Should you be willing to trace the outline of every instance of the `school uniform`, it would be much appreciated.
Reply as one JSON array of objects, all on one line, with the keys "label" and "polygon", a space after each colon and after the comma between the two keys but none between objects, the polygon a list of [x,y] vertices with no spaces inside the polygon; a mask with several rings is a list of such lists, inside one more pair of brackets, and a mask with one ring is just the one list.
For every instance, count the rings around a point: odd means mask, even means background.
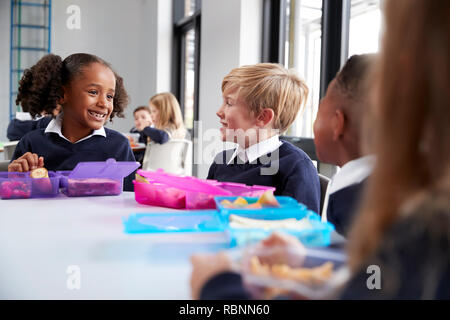
[{"label": "school uniform", "polygon": [[326,194],[322,214],[322,221],[330,221],[335,227],[337,232],[346,237],[350,228],[362,194],[367,178],[372,171],[375,159],[374,156],[366,156],[347,162],[335,175],[329,183]]},{"label": "school uniform", "polygon": [[[381,299],[385,300],[450,299],[450,243],[449,239],[450,221],[450,201],[447,193],[440,191],[433,191],[426,194],[425,199],[420,202],[415,199],[402,209],[401,218],[384,231],[378,248],[374,252],[350,278],[339,293],[339,299],[346,300],[368,300]],[[204,300],[221,299],[252,299],[251,293],[244,287],[241,275],[235,272],[227,271],[218,274],[210,278],[201,289],[200,298]],[[375,266],[379,268],[368,273],[368,266]]]},{"label": "school uniform", "polygon": [[[134,162],[135,158],[129,144],[128,139],[119,132],[103,127],[98,130],[94,130],[91,134],[73,143],[63,136],[61,129],[62,119],[61,113],[54,119],[52,119],[46,128],[38,129],[28,133],[21,139],[17,145],[12,159],[15,160],[27,152],[35,153],[44,158],[44,166],[49,170],[55,171],[60,170],[73,170],[79,162],[96,161],[105,161],[110,158],[114,158],[117,161],[130,161]],[[124,179],[124,191],[133,191],[133,186],[132,181],[134,177],[134,172]]]},{"label": "school uniform", "polygon": [[319,213],[320,199],[320,185],[317,171],[309,157],[300,149],[288,142],[280,140],[278,135],[260,142],[245,149],[239,146],[235,149],[226,150],[218,154],[210,167],[207,179],[212,179],[220,181],[243,183],[249,185],[259,185],[272,186],[276,188],[275,195],[280,195],[289,196],[304,204],[311,210]]},{"label": "school uniform", "polygon": [[36,129],[45,128],[53,118],[50,116],[42,117],[38,119],[33,119],[29,113],[21,112],[16,113],[16,118],[11,121],[8,126],[7,131],[7,138],[11,141],[15,141],[19,140],[27,133]]},{"label": "school uniform", "polygon": [[170,132],[163,130],[157,129],[153,127],[149,126],[147,126],[141,131],[137,130],[134,126],[130,131],[130,133],[140,133],[139,142],[147,144],[148,138],[157,143],[163,144],[167,142],[171,137],[170,136]]}]

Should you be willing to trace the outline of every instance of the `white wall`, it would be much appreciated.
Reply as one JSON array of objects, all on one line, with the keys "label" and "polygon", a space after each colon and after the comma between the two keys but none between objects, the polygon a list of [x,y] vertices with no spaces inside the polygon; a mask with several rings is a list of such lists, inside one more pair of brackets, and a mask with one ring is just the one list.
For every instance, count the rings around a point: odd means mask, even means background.
[{"label": "white wall", "polygon": [[[126,119],[115,118],[108,126],[119,131],[128,131],[133,125],[133,111],[136,106],[146,104],[151,96],[160,91],[170,90],[170,81],[167,77],[170,72],[170,62],[171,42],[163,40],[172,38],[171,27],[171,1],[163,0],[59,0],[53,2],[53,23],[52,52],[64,58],[70,54],[78,52],[85,52],[97,55],[112,64],[117,73],[124,78],[125,87],[130,96],[131,100],[125,113]],[[78,5],[81,10],[81,30],[69,30],[66,26],[66,21],[69,16],[66,12],[68,5]]]},{"label": "white wall", "polygon": [[[126,119],[115,118],[108,126],[119,131],[128,131],[133,125],[132,112],[136,106],[148,103],[149,98],[157,92],[170,91],[172,28],[172,1],[164,0],[53,0],[52,5],[52,53],[58,54],[64,58],[72,53],[85,52],[97,55],[112,64],[113,68],[124,78],[125,86],[130,96],[131,101],[125,113]],[[9,122],[9,60],[10,0],[0,0],[0,141],[6,141],[6,129]],[[65,12],[70,5],[78,5],[81,11],[81,29],[70,30],[66,25],[67,20],[72,14]]]},{"label": "white wall", "polygon": [[245,64],[252,64],[260,62],[262,19],[262,0],[208,0],[202,2],[201,41],[199,116],[201,123],[201,129],[196,144],[196,152],[194,160],[197,164],[197,176],[204,179],[207,175],[208,169],[213,159],[213,155],[206,151],[213,149],[220,149],[221,144],[217,144],[217,148],[211,148],[211,142],[201,140],[203,131],[213,128],[219,129],[219,122],[216,112],[222,102],[221,89],[222,78],[232,69]]},{"label": "white wall", "polygon": [[[10,60],[9,61],[10,53],[9,46],[10,40],[10,1],[4,0],[0,0],[0,141],[6,141],[6,131],[9,120],[9,82]],[[1,155],[0,162],[3,158]]]}]

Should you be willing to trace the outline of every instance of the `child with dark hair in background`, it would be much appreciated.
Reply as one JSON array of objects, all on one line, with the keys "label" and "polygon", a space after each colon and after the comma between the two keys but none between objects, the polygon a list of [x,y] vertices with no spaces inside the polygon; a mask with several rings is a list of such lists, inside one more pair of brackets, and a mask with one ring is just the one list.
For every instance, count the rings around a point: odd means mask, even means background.
[{"label": "child with dark hair in background", "polygon": [[[47,55],[42,58],[32,67],[26,70],[19,84],[19,90],[16,101],[33,116],[44,113],[52,114],[59,104],[63,110],[46,127],[32,131],[24,135],[17,146],[8,170],[22,172],[45,166],[49,170],[72,170],[79,162],[92,161],[104,161],[109,158],[113,158],[118,161],[136,161],[126,137],[115,131],[104,127],[105,122],[115,116],[123,117],[123,111],[128,102],[128,96],[123,85],[123,79],[114,72],[109,64],[97,56],[83,53],[69,55],[64,61],[59,56],[52,54]],[[132,190],[133,173],[125,179],[124,190]]]},{"label": "child with dark hair in background", "polygon": [[[450,94],[450,2],[446,0],[387,0],[385,6],[385,29],[382,49],[374,67],[373,102],[365,115],[371,122],[369,141],[364,136],[365,147],[376,155],[376,162],[364,193],[361,207],[349,232],[348,251],[348,265],[351,277],[339,293],[341,299],[425,299],[450,299]],[[194,298],[215,299],[241,299],[250,298],[239,275],[231,272],[231,260],[222,253],[215,256],[194,256],[191,283]]]},{"label": "child with dark hair in background", "polygon": [[373,60],[376,59],[374,55],[365,54],[352,56],[328,86],[325,97],[321,100],[314,126],[314,139],[317,157],[320,161],[341,167],[329,183],[322,212],[322,220],[331,222],[336,227],[336,231],[342,235],[346,236],[353,220],[354,213],[358,205],[366,179],[371,173],[374,161],[374,157],[370,155],[362,156],[361,143],[361,130],[362,114],[368,110],[369,96],[366,80]]},{"label": "child with dark hair in background", "polygon": [[60,111],[61,106],[57,106],[51,115],[49,115],[44,113],[40,116],[34,118],[27,112],[16,112],[16,118],[11,121],[8,126],[7,131],[7,138],[11,141],[15,141],[19,140],[27,133],[36,129],[44,128],[48,125],[52,118],[57,116]]}]

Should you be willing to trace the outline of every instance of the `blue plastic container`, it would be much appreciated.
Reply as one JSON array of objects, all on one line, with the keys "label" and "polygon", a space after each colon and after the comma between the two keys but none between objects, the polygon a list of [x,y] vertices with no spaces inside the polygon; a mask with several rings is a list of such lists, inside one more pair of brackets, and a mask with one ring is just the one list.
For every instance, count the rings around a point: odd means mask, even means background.
[{"label": "blue plastic container", "polygon": [[[227,200],[231,202],[235,201],[239,197],[235,196],[216,196],[214,199],[216,203],[216,207],[224,218],[228,220],[229,214],[234,214],[255,219],[274,220],[291,218],[302,219],[307,213],[307,207],[291,197],[285,196],[274,196],[280,205],[280,207],[265,207],[261,209],[233,208],[224,207],[221,203],[222,201]],[[242,197],[250,204],[256,203],[259,198],[257,197]]]},{"label": "blue plastic container", "polygon": [[181,211],[173,213],[149,213],[131,214],[128,218],[123,220],[124,228],[125,233],[167,233],[190,232],[223,232],[227,227],[217,211],[213,210],[202,210],[200,211]]},{"label": "blue plastic container", "polygon": [[[275,196],[281,207],[268,207],[260,209],[227,208],[222,205],[220,201],[227,200],[233,202],[238,197],[215,197],[216,204],[227,228],[226,232],[229,234],[231,247],[247,245],[261,240],[267,237],[274,231],[278,231],[290,234],[296,237],[306,246],[328,246],[331,241],[330,237],[334,227],[330,222],[320,222],[320,216],[310,210],[304,205],[299,203],[293,198],[284,196]],[[230,214],[234,214],[242,217],[261,220],[279,220],[293,218],[300,220],[305,218],[308,219],[312,227],[309,229],[299,230],[282,228],[282,229],[243,228],[236,228],[230,227],[228,222]],[[259,199],[254,197],[242,197],[250,204],[254,203]]]}]

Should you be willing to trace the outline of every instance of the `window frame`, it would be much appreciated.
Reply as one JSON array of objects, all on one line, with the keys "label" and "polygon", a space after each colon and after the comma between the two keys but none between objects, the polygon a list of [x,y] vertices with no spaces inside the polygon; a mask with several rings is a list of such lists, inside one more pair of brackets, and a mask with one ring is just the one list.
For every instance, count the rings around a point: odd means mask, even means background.
[{"label": "window frame", "polygon": [[[189,16],[185,16],[185,0],[173,0],[173,39],[172,62],[172,91],[179,102],[184,121],[185,111],[185,70],[186,62],[185,58],[186,50],[186,46],[185,42],[186,36],[189,31],[194,30],[195,34],[194,65],[194,113],[193,122],[198,121],[199,113],[199,84],[200,62],[201,25],[201,0],[195,0],[196,4],[195,12]],[[193,129],[188,131],[193,138],[194,134],[195,124]]]}]

